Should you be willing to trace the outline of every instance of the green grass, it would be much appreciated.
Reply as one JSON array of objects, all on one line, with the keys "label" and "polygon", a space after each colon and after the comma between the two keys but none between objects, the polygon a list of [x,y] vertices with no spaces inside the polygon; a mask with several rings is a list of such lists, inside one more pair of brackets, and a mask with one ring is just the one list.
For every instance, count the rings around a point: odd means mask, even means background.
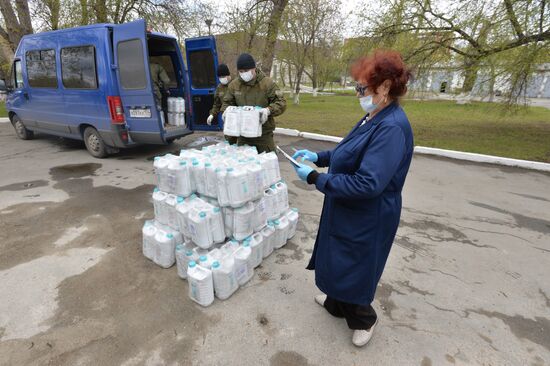
[{"label": "green grass", "polygon": [[[503,107],[492,103],[475,103],[468,105],[459,105],[451,101],[421,101],[405,100],[401,103],[413,127],[416,145],[478,153],[545,162],[550,162],[550,110],[539,107],[531,107],[521,110],[515,114],[503,112]],[[363,115],[357,98],[349,96],[319,96],[315,99],[310,95],[301,95],[300,105],[294,105],[289,97],[287,111],[277,119],[277,127],[293,128],[303,131],[340,136],[344,136]]]},{"label": "green grass", "polygon": [[7,112],[5,107],[5,103],[4,102],[0,102],[0,117],[7,117]]}]

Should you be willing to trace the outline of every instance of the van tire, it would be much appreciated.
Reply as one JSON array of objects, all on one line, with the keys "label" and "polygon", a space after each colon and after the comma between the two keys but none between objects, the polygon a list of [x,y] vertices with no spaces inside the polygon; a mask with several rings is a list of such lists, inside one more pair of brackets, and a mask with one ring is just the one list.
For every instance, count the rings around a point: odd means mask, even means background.
[{"label": "van tire", "polygon": [[85,145],[89,153],[93,156],[97,158],[104,158],[108,156],[107,148],[103,140],[96,129],[92,127],[87,127],[84,131],[83,137]]},{"label": "van tire", "polygon": [[15,114],[12,118],[12,124],[18,137],[23,140],[29,140],[33,138],[34,137],[34,133],[26,128],[19,117]]}]

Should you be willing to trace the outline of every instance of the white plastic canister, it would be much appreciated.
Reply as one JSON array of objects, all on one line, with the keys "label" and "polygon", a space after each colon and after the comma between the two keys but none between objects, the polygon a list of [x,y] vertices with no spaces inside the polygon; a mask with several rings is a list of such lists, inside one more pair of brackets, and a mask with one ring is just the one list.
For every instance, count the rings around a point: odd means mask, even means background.
[{"label": "white plastic canister", "polygon": [[253,275],[253,271],[249,270],[252,268],[250,261],[251,254],[251,250],[249,246],[242,245],[234,252],[235,270],[237,280],[240,286],[244,285],[251,279]]},{"label": "white plastic canister", "polygon": [[188,219],[188,226],[191,238],[194,243],[199,247],[204,249],[208,249],[213,243],[211,233],[209,229],[207,213],[203,211],[198,211],[197,209],[193,209],[189,214]]},{"label": "white plastic canister", "polygon": [[194,189],[192,182],[189,166],[186,161],[177,160],[177,163],[173,163],[168,167],[175,172],[175,176],[174,193],[183,197],[187,197],[193,193]]},{"label": "white plastic canister", "polygon": [[240,136],[241,116],[239,108],[234,106],[230,106],[225,109],[224,115],[224,135],[236,137]]},{"label": "white plastic canister", "polygon": [[142,250],[145,257],[153,261],[155,250],[155,235],[158,229],[154,226],[152,221],[148,220],[147,222],[146,220],[142,229],[143,239],[142,246]]},{"label": "white plastic canister", "polygon": [[168,194],[165,200],[165,206],[167,218],[167,222],[165,224],[169,226],[174,229],[178,228],[176,213],[176,205],[179,203],[183,202],[183,197],[179,197],[179,200],[177,196],[172,194]]},{"label": "white plastic canister", "polygon": [[272,253],[274,248],[273,243],[275,239],[275,230],[274,226],[272,222],[268,222],[267,226],[262,229],[261,233],[263,237],[263,258],[267,257]]},{"label": "white plastic canister", "polygon": [[251,251],[251,257],[253,268],[258,267],[261,263],[263,259],[263,237],[261,233],[256,233],[247,239],[250,245]]},{"label": "white plastic canister", "polygon": [[212,235],[212,239],[214,243],[220,243],[224,241],[226,237],[225,230],[222,213],[220,207],[214,207],[210,215],[210,220],[209,224]]},{"label": "white plastic canister", "polygon": [[289,207],[288,200],[288,188],[286,184],[282,180],[275,185],[277,191],[277,195],[279,212],[281,214],[287,211]]},{"label": "white plastic canister", "polygon": [[168,268],[172,266],[175,262],[175,240],[173,234],[158,230],[155,236],[156,247],[155,249],[154,262],[160,266],[164,268]]},{"label": "white plastic canister", "polygon": [[278,249],[282,247],[286,244],[288,235],[289,224],[288,219],[285,217],[287,216],[283,216],[279,219],[273,221],[275,228],[275,234],[274,249]]},{"label": "white plastic canister", "polygon": [[289,222],[288,239],[291,239],[295,235],[299,218],[299,213],[297,208],[291,208],[286,214],[286,216]]},{"label": "white plastic canister", "polygon": [[250,198],[254,200],[258,199],[263,196],[263,192],[265,184],[264,179],[264,175],[262,171],[261,166],[258,162],[253,161],[249,161],[245,166],[248,173],[249,182],[248,186],[250,190]]},{"label": "white plastic canister", "polygon": [[155,187],[153,194],[153,200],[155,219],[159,222],[163,224],[168,224],[168,211],[166,206],[165,201],[168,195],[167,193],[162,191]]},{"label": "white plastic canister", "polygon": [[244,137],[253,138],[260,137],[262,134],[262,126],[260,122],[260,117],[259,110],[251,106],[243,106],[240,111],[241,116],[240,135]]},{"label": "white plastic canister", "polygon": [[200,305],[203,306],[209,306],[214,300],[214,292],[212,272],[210,270],[198,265],[195,261],[190,261],[188,267],[187,274],[189,285],[189,297]]},{"label": "white plastic canister", "polygon": [[254,206],[252,202],[248,202],[248,203],[241,207],[234,209],[233,214],[233,224],[234,222],[233,231],[233,237],[238,240],[241,240],[249,236],[253,233],[253,228],[252,226],[253,222],[254,210]]},{"label": "white plastic canister", "polygon": [[227,181],[230,205],[233,207],[239,207],[251,199],[251,193],[249,187],[249,183],[247,171],[239,167],[235,168],[229,167],[231,168],[227,168]]},{"label": "white plastic canister", "polygon": [[214,290],[215,294],[219,299],[224,300],[228,298],[237,290],[239,286],[236,278],[234,266],[234,261],[232,256],[228,256],[222,261],[215,261],[212,265],[212,272],[213,276]]},{"label": "white plastic canister", "polygon": [[255,202],[253,202],[254,208],[253,223],[253,227],[254,231],[259,231],[267,224],[268,214],[266,206],[266,201],[264,197],[263,197]]},{"label": "white plastic canister", "polygon": [[267,219],[269,220],[273,220],[277,218],[278,216],[278,206],[277,193],[276,189],[272,188],[268,188],[264,191],[265,209],[266,207]]}]

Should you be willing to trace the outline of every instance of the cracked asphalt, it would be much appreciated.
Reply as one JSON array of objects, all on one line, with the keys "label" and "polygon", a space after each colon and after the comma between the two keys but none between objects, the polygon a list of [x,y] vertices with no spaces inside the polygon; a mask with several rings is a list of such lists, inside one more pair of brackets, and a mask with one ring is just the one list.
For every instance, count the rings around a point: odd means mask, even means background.
[{"label": "cracked asphalt", "polygon": [[[105,160],[93,159],[80,143],[42,135],[31,141],[18,140],[9,124],[0,122],[0,365],[483,365],[550,365],[550,175],[518,169],[468,163],[415,155],[403,194],[404,206],[400,228],[373,305],[381,318],[371,343],[361,350],[351,345],[351,332],[342,319],[333,318],[312,300],[316,292],[313,273],[305,270],[315,239],[323,195],[298,180],[288,163],[281,161],[282,173],[288,183],[291,205],[300,209],[301,219],[296,237],[262,263],[249,283],[230,298],[204,309],[187,299],[187,283],[179,279],[174,268],[164,270],[141,256],[141,225],[154,215],[150,197],[153,188],[152,157],[190,146],[197,138],[216,134],[193,134],[169,146],[148,146],[126,151]],[[280,136],[275,139],[281,147],[328,149],[333,144]]]}]

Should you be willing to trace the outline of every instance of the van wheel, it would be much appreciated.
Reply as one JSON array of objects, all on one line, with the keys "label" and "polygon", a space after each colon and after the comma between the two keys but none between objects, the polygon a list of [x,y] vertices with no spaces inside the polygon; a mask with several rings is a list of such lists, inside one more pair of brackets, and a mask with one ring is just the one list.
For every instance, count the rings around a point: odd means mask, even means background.
[{"label": "van wheel", "polygon": [[93,156],[97,158],[103,158],[108,157],[107,148],[101,137],[96,129],[92,127],[87,127],[84,132],[84,141],[87,149],[89,153]]},{"label": "van wheel", "polygon": [[23,124],[20,118],[16,115],[15,114],[12,118],[12,123],[17,135],[20,139],[27,140],[31,139],[35,136],[34,135],[33,131],[28,130]]}]

